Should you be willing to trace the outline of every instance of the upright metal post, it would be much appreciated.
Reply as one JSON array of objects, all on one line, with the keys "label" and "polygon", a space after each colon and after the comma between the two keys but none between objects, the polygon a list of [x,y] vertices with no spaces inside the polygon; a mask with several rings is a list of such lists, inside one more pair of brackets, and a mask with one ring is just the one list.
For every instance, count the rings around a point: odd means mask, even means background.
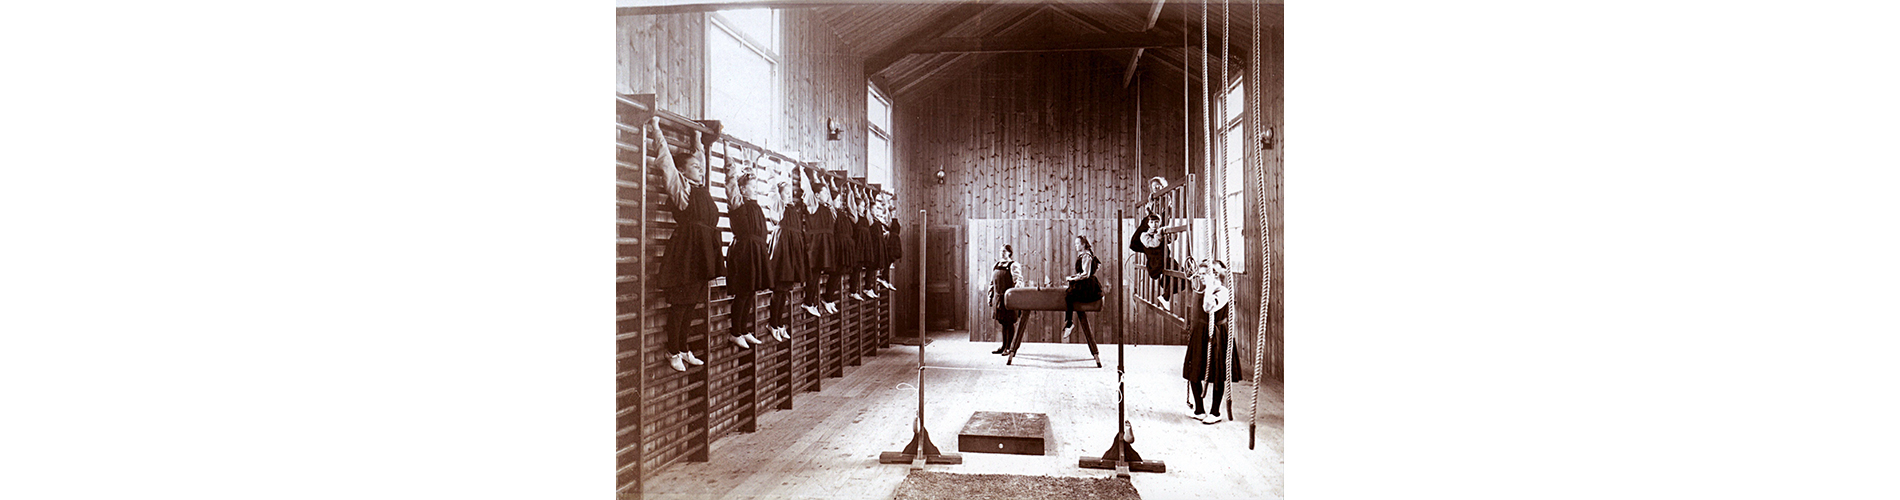
[{"label": "upright metal post", "polygon": [[927,237],[928,233],[927,211],[919,209],[920,242],[919,253],[926,256],[919,264],[918,295],[919,312],[918,321],[918,405],[913,438],[903,451],[880,453],[879,462],[883,464],[893,464],[910,463],[912,470],[921,470],[926,463],[937,464],[962,464],[962,459],[959,454],[943,453],[930,441],[925,425],[924,375],[925,363],[924,349],[927,343],[925,323],[925,302],[927,267]]},{"label": "upright metal post", "polygon": [[[1126,418],[1125,385],[1125,350],[1122,336],[1118,328],[1117,341],[1118,364],[1117,368],[1118,396],[1118,415],[1115,427],[1115,437],[1109,450],[1100,457],[1082,457],[1077,464],[1081,468],[1114,469],[1118,477],[1130,477],[1131,471],[1148,472],[1166,472],[1166,464],[1158,460],[1144,460],[1131,444],[1134,440],[1132,426]],[[1121,222],[1124,215],[1122,210],[1118,210],[1116,221],[1117,242],[1122,240]],[[1125,292],[1119,295],[1124,296],[1129,295]],[[1118,323],[1123,317],[1118,315]],[[1122,262],[1118,257],[1115,262]],[[1123,288],[1127,289],[1125,281]]]}]

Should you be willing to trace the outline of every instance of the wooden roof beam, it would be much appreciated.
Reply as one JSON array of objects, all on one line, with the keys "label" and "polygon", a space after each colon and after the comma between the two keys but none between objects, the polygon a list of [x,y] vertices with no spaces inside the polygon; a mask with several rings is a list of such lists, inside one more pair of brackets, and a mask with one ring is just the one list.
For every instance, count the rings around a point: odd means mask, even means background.
[{"label": "wooden roof beam", "polygon": [[[1124,87],[1126,87],[1131,83],[1138,63],[1145,52],[1146,48],[1137,48],[1130,60],[1124,75]],[[1151,8],[1143,30],[1146,31],[1153,30],[1159,17],[1162,9],[1165,4],[1165,0],[1155,0]]]},{"label": "wooden roof beam", "polygon": [[719,2],[706,2],[655,0],[618,0],[616,7],[616,15],[647,15],[696,13],[738,9],[759,8],[787,9],[796,8],[851,7],[880,3],[872,0],[846,1],[816,0],[758,0]]},{"label": "wooden roof beam", "polygon": [[[892,90],[886,95],[894,99],[915,89],[921,88],[921,84],[948,68],[969,57],[972,53],[959,53],[947,61],[930,69],[924,75],[914,78],[910,78],[904,86],[898,89]],[[996,27],[988,31],[984,34],[993,36],[1014,30],[1050,7],[1046,4],[1033,8],[1025,9]]]},{"label": "wooden roof beam", "polygon": [[1179,47],[1184,44],[1170,34],[1158,31],[1095,33],[1068,35],[1046,35],[1006,37],[939,38],[922,44],[912,49],[912,53],[979,53],[1077,51],[1110,50],[1156,47]]},{"label": "wooden roof beam", "polygon": [[913,48],[921,44],[937,38],[966,23],[990,8],[992,4],[986,1],[976,1],[958,5],[926,23],[919,29],[899,40],[885,50],[867,58],[864,67],[864,74],[868,76],[877,75],[892,64],[913,52]]}]

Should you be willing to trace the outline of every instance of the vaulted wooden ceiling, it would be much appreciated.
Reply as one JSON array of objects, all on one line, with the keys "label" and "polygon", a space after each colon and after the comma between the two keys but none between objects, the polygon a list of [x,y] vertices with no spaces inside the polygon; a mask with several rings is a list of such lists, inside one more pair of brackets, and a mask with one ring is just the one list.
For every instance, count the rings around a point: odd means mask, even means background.
[{"label": "vaulted wooden ceiling", "polygon": [[[1262,33],[1281,30],[1284,9],[1279,0],[1210,2],[1173,0],[1149,1],[1059,0],[869,1],[768,0],[622,8],[622,13],[656,13],[766,6],[783,9],[813,9],[857,57],[865,58],[865,75],[895,99],[937,86],[986,63],[998,53],[1060,51],[1083,57],[1108,58],[1144,71],[1165,73],[1164,81],[1179,81],[1184,73],[1198,82],[1203,46],[1211,47],[1212,65],[1218,69],[1224,10],[1229,13],[1227,24],[1229,65],[1237,68],[1250,60],[1256,5]],[[1207,44],[1202,43],[1202,26],[1207,26]]]}]

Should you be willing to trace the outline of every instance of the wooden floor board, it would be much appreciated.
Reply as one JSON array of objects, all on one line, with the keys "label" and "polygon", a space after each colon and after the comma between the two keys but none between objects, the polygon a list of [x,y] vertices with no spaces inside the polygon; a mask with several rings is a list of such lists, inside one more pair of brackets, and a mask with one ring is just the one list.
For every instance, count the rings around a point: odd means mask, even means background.
[{"label": "wooden floor board", "polygon": [[[927,470],[972,474],[1020,474],[1077,477],[1111,477],[1114,471],[1078,468],[1078,458],[1103,454],[1113,438],[1116,409],[1115,345],[1102,345],[1103,368],[1095,368],[1084,344],[1025,344],[1015,366],[1004,366],[1004,357],[990,354],[995,342],[967,342],[968,332],[937,332],[925,355],[933,368],[925,370],[926,421],[933,443],[945,452],[961,453],[964,464],[927,466]],[[673,464],[646,479],[646,499],[889,499],[909,467],[877,463],[880,452],[900,450],[910,440],[917,402],[916,347],[893,344],[836,379],[829,379],[821,391],[796,394],[792,410],[773,411],[759,416],[759,432],[732,435],[713,444],[710,462]],[[1247,410],[1252,383],[1230,386],[1235,420],[1207,426],[1187,417],[1185,381],[1179,376],[1183,346],[1130,346],[1128,350],[1128,414],[1137,438],[1133,446],[1146,458],[1165,461],[1166,473],[1136,473],[1131,482],[1149,500],[1282,498],[1282,398],[1277,386],[1262,387],[1257,450],[1247,450]],[[1051,420],[1047,454],[1038,456],[957,451],[956,433],[975,411],[1045,413]]]}]

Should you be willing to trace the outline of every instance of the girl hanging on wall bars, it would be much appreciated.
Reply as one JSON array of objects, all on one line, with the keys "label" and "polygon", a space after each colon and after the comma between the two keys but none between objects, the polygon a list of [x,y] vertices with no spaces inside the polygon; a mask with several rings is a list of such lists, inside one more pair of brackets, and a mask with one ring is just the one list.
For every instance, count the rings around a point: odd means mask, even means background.
[{"label": "girl hanging on wall bars", "polygon": [[706,184],[704,153],[708,142],[700,132],[694,131],[693,151],[675,153],[665,138],[660,119],[657,115],[652,122],[659,145],[659,158],[670,205],[677,225],[665,248],[661,263],[657,285],[669,305],[666,314],[667,351],[671,353],[669,363],[676,371],[687,371],[687,363],[696,366],[705,364],[687,348],[688,330],[695,310],[708,303],[710,291],[710,281],[724,274],[724,260],[720,253],[720,234],[715,226],[720,215]]}]

